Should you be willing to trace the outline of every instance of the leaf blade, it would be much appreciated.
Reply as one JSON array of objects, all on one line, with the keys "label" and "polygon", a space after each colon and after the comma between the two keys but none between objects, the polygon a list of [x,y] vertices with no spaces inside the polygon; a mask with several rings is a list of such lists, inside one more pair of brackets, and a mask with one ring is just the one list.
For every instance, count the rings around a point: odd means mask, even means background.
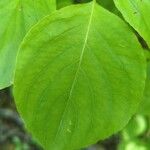
[{"label": "leaf blade", "polygon": [[[93,2],[87,4],[67,7],[46,18],[31,30],[29,34],[25,39],[21,49],[19,53],[17,70],[16,72],[14,92],[18,109],[22,116],[26,122],[27,127],[43,145],[46,149],[50,148],[55,149],[77,149],[95,142],[108,136],[122,128],[128,121],[137,108],[141,98],[144,87],[145,75],[145,62],[140,45],[134,35],[130,30],[127,25],[122,22],[119,18],[105,10]],[[23,89],[20,92],[20,85],[24,85]],[[108,26],[113,19],[114,23]],[[44,125],[46,132],[42,131]],[[23,77],[21,72],[25,72]],[[45,110],[41,114],[40,110]],[[128,51],[129,48],[132,52]],[[128,87],[129,82],[130,88]],[[130,43],[135,43],[134,45]]]}]

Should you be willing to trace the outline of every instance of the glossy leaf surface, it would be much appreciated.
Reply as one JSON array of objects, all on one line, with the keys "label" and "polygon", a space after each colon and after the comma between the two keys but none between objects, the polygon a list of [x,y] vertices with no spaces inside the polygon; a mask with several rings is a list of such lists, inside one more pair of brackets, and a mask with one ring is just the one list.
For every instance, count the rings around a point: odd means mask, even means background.
[{"label": "glossy leaf surface", "polygon": [[23,38],[27,32],[31,27],[33,25],[40,19],[54,10],[55,10],[55,0],[26,0],[1,0],[0,3],[0,89],[10,86],[13,82],[13,78],[16,59],[16,57],[19,45]]},{"label": "glossy leaf surface", "polygon": [[86,4],[70,6],[60,10],[47,17],[32,29],[23,42],[18,56],[17,67],[15,78],[15,83],[14,92],[18,110],[25,121],[27,127],[46,149],[59,150],[74,150],[94,143],[100,139],[103,139],[120,130],[128,121],[135,112],[141,99],[144,87],[145,75],[145,59],[140,45],[135,36],[126,24],[119,18],[101,7],[95,1]]},{"label": "glossy leaf surface", "polygon": [[143,37],[149,46],[150,46],[150,0],[114,0],[115,3],[117,7],[123,15],[126,21],[128,21],[131,26]]}]

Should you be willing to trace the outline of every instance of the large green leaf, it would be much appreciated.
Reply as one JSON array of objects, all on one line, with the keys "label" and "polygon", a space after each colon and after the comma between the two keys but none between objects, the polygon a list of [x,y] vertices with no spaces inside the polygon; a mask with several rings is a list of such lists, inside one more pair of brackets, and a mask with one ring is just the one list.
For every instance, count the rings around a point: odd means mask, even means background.
[{"label": "large green leaf", "polygon": [[100,6],[93,1],[92,3],[70,6],[65,8],[47,17],[32,29],[23,41],[18,57],[14,88],[14,93],[18,110],[26,123],[26,126],[47,150],[72,150],[80,148],[105,138],[121,129],[135,112],[141,99],[144,87],[146,70],[145,61],[142,49],[135,36],[129,28],[123,21]]},{"label": "large green leaf", "polygon": [[27,0],[1,0],[0,3],[0,89],[4,88],[12,84],[13,80],[14,69],[18,47],[23,38],[26,33],[31,27],[34,24],[41,18],[48,14],[54,10],[55,10],[55,0]]},{"label": "large green leaf", "polygon": [[150,47],[150,0],[114,0],[116,5],[123,15],[124,17],[130,24],[145,40]]}]

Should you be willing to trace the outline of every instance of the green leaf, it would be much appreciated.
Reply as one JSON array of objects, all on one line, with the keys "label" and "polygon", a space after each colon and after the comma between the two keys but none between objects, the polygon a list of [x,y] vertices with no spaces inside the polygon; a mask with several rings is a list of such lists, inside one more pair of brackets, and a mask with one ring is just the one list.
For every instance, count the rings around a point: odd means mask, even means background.
[{"label": "green leaf", "polygon": [[150,46],[150,1],[148,0],[114,0],[115,3],[117,7],[123,15],[126,21],[128,21],[131,26],[143,37],[149,46]]},{"label": "green leaf", "polygon": [[55,10],[55,0],[26,0],[1,0],[0,3],[0,54],[0,89],[10,86],[13,82],[14,69],[16,60],[16,57],[19,45],[23,38],[27,32],[31,27],[33,25],[41,18],[48,14],[54,10]]},{"label": "green leaf", "polygon": [[139,106],[139,108],[138,113],[139,113],[150,116],[150,52],[149,51],[145,51],[147,52],[145,53],[147,58],[147,76],[145,85],[144,96],[143,100]]},{"label": "green leaf", "polygon": [[141,99],[144,88],[146,70],[145,61],[142,49],[135,36],[127,25],[119,18],[101,7],[93,1],[93,2],[86,4],[70,6],[60,10],[47,17],[32,29],[23,41],[18,57],[14,88],[14,93],[18,110],[26,123],[26,126],[46,149],[59,150],[72,150],[89,145],[107,137],[120,130],[128,122],[130,118],[135,112]]}]

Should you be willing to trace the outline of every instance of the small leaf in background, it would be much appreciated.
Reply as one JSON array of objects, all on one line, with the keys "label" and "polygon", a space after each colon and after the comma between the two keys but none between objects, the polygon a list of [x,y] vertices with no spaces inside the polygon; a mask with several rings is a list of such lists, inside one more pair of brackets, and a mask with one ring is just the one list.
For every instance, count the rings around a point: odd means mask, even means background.
[{"label": "small leaf in background", "polygon": [[25,122],[28,129],[35,136],[45,149],[60,150],[74,150],[95,143],[100,139],[103,139],[122,129],[135,112],[142,97],[145,83],[146,65],[142,49],[137,39],[128,26],[118,17],[107,11],[94,1],[87,4],[70,6],[60,10],[44,19],[30,31],[24,40],[18,55],[17,68],[15,77],[14,92],[17,108]]},{"label": "small leaf in background", "polygon": [[59,9],[66,6],[70,5],[74,3],[74,0],[56,0],[57,5],[57,9]]},{"label": "small leaf in background", "polygon": [[144,116],[140,115],[135,115],[130,121],[126,127],[125,126],[125,130],[124,128],[122,132],[123,139],[128,141],[128,140],[132,139],[141,135],[146,131],[148,127],[147,125],[147,121]]},{"label": "small leaf in background", "polygon": [[136,138],[129,141],[126,141],[119,144],[118,149],[119,150],[150,150],[150,144],[142,140],[140,140]]},{"label": "small leaf in background", "polygon": [[[113,0],[97,0],[98,3],[105,8],[114,13],[118,15],[119,14],[120,15],[119,11],[118,10],[115,6]],[[60,0],[55,1],[57,2],[57,7],[58,9],[69,5],[74,4],[86,3],[92,0],[62,0],[64,1]]]},{"label": "small leaf in background", "polygon": [[124,17],[127,22],[144,38],[150,48],[150,0],[114,0],[115,3],[117,7],[120,11]]},{"label": "small leaf in background", "polygon": [[18,48],[20,43],[27,32],[31,27],[33,25],[40,19],[46,15],[50,14],[52,11],[56,9],[55,2],[55,0],[41,0],[21,0],[23,1],[17,0],[1,0],[0,3],[0,89],[2,89],[9,86],[13,83],[13,78],[15,66],[17,51],[18,53]]},{"label": "small leaf in background", "polygon": [[148,118],[142,115],[138,114],[133,117],[132,118],[127,125],[121,132],[120,141],[118,147],[118,149],[116,150],[149,150],[150,148],[150,146],[148,134],[149,125]]},{"label": "small leaf in background", "polygon": [[93,0],[56,0],[57,5],[57,9],[59,9],[66,6],[74,4],[78,4],[85,3],[92,1]]},{"label": "small leaf in background", "polygon": [[105,8],[114,13],[117,15],[121,15],[120,14],[116,7],[115,6],[115,5],[113,0],[97,0],[98,3]]}]

